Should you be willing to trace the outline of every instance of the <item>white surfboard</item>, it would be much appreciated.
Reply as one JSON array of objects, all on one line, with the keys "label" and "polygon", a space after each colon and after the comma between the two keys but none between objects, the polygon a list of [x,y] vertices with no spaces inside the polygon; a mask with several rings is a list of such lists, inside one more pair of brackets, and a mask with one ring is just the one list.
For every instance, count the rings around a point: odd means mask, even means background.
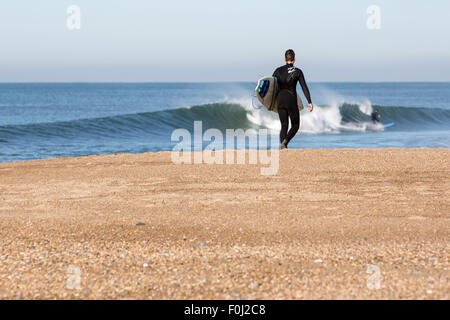
[{"label": "white surfboard", "polygon": [[[270,111],[278,112],[277,98],[279,89],[276,77],[264,77],[259,80],[257,85],[255,89],[255,93],[260,103]],[[297,102],[299,110],[303,110],[303,104],[301,98],[297,93]]]}]

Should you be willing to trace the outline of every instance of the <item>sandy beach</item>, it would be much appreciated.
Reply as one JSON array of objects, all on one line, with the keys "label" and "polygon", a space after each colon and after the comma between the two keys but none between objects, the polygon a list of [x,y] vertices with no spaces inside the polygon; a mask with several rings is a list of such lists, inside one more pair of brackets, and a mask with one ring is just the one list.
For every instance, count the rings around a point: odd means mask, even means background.
[{"label": "sandy beach", "polygon": [[169,152],[110,155],[0,163],[0,298],[7,299],[443,299],[449,299],[450,151],[446,149],[317,149],[280,151],[280,168],[277,175],[261,176],[259,165],[212,165],[204,164],[174,165]]}]

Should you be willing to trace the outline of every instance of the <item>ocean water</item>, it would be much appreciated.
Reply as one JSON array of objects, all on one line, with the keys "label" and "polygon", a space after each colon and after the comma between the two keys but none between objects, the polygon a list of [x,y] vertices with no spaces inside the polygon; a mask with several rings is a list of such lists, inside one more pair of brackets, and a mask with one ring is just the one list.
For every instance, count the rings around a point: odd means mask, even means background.
[{"label": "ocean water", "polygon": [[[223,132],[227,129],[269,129],[270,134],[277,135],[280,127],[277,114],[260,108],[252,96],[256,83],[248,82],[233,83],[19,83],[0,83],[0,162],[61,157],[70,157],[97,154],[155,152],[172,149],[178,141],[170,141],[174,129],[184,128],[193,133],[194,121],[202,121],[203,130],[217,128]],[[450,148],[450,83],[309,83],[311,95],[316,108],[312,113],[302,110],[300,131],[290,144],[290,148]],[[381,122],[385,124],[395,122],[393,126],[386,128],[381,124],[374,125],[370,120],[370,114],[375,107],[379,109],[382,117]]]}]

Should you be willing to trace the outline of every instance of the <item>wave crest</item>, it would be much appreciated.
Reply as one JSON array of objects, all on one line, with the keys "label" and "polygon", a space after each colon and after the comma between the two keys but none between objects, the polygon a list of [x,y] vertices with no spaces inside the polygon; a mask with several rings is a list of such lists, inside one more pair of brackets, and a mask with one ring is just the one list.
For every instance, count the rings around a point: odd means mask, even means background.
[{"label": "wave crest", "polygon": [[[193,121],[203,121],[203,129],[216,128],[220,130],[239,128],[245,129],[254,128],[267,128],[277,133],[280,128],[280,123],[277,114],[266,110],[253,108],[250,101],[216,103],[184,108],[89,119],[82,119],[73,121],[0,126],[0,141],[4,142],[25,136],[34,137],[53,137],[75,139],[82,137],[97,138],[140,136],[144,135],[159,136],[169,136],[174,129],[180,128],[193,129]],[[432,130],[438,128],[447,128],[450,121],[450,110],[440,109],[423,109],[406,107],[384,106],[372,106],[368,103],[359,104],[351,103],[334,104],[319,106],[311,113],[307,110],[301,111],[301,133],[336,133],[352,131],[357,132],[383,130],[383,126],[379,124],[374,125],[370,120],[370,114],[373,108],[379,108],[384,123],[395,122],[395,126],[388,130]]]}]

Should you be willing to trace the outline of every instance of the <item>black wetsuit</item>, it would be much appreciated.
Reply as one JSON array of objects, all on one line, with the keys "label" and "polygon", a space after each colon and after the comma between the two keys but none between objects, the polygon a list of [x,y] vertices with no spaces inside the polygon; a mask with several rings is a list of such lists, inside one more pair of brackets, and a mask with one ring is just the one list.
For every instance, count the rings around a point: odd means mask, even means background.
[{"label": "black wetsuit", "polygon": [[381,115],[376,111],[371,114],[371,118],[374,123],[376,123],[380,121]]},{"label": "black wetsuit", "polygon": [[[308,102],[312,104],[309,90],[306,84],[303,73],[299,68],[295,68],[293,64],[287,64],[279,68],[278,67],[272,75],[277,78],[280,91],[278,95],[278,112],[281,123],[280,142],[282,142],[285,138],[288,143],[293,138],[299,129],[300,122],[297,101],[297,97],[296,86],[298,81]],[[291,128],[288,133],[288,121],[289,117],[291,121]]]}]

